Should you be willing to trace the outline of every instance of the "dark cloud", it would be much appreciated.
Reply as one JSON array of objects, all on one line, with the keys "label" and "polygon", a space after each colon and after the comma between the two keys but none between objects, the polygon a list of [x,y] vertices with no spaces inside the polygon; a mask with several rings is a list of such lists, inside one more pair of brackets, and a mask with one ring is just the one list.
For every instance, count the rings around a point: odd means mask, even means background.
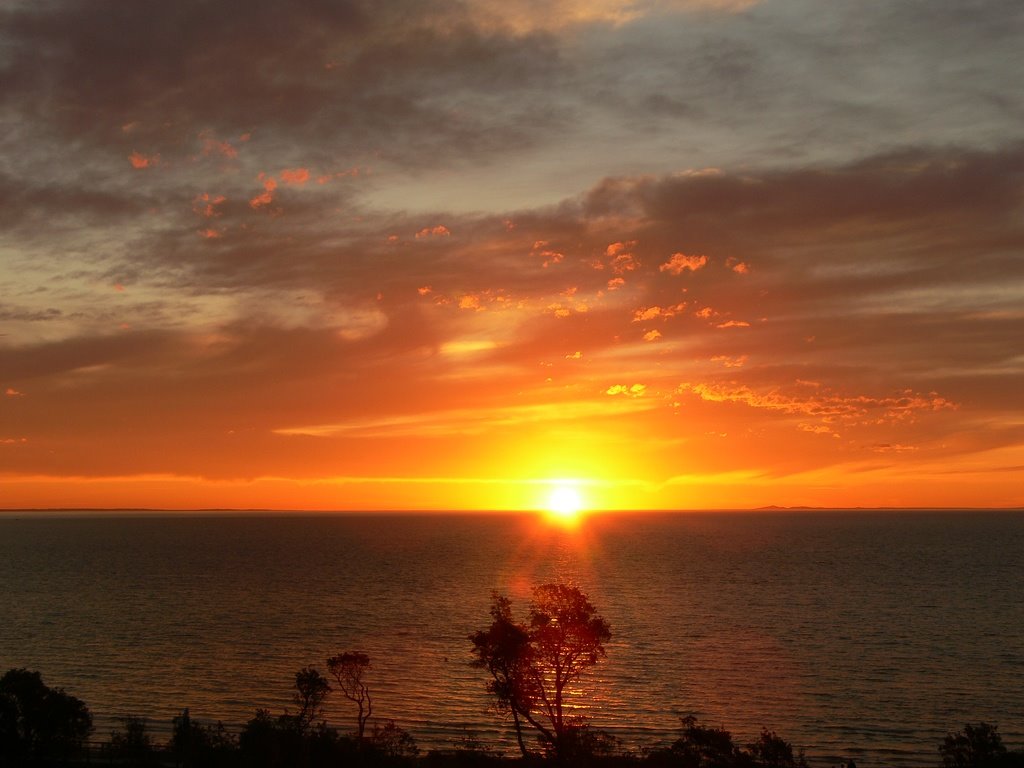
[{"label": "dark cloud", "polygon": [[542,35],[513,38],[475,28],[469,22],[441,27],[427,4],[375,4],[305,0],[285,7],[273,2],[248,2],[244,8],[230,2],[69,2],[16,6],[4,12],[3,24],[11,52],[0,76],[7,107],[75,138],[125,152],[159,153],[167,160],[191,154],[197,133],[211,129],[232,137],[253,132],[257,141],[314,144],[314,152],[385,157],[413,164],[429,164],[492,151],[529,141],[531,132],[544,128],[540,110],[528,109],[532,121],[508,119],[528,106],[508,104],[507,94],[535,89],[537,98],[558,59],[551,41]]}]

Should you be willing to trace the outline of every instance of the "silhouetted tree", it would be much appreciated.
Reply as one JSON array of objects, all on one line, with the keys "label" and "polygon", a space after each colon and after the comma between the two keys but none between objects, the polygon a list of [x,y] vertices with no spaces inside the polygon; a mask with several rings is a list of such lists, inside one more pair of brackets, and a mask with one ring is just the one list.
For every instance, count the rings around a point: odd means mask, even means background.
[{"label": "silhouetted tree", "polygon": [[981,722],[976,725],[966,724],[963,730],[947,735],[939,749],[945,768],[987,768],[1000,765],[1006,759],[1007,751],[997,730],[997,726]]},{"label": "silhouetted tree", "polygon": [[32,759],[57,758],[65,759],[79,752],[92,729],[92,716],[84,702],[60,689],[52,689],[45,685],[39,672],[22,669],[8,670],[0,680],[0,764],[19,765]]},{"label": "silhouetted tree", "polygon": [[120,719],[123,729],[112,731],[107,749],[109,756],[131,766],[143,766],[150,765],[156,762],[156,757],[151,736],[147,731],[147,722],[145,718],[134,716],[127,716]]},{"label": "silhouetted tree", "polygon": [[363,742],[366,723],[372,713],[372,700],[368,688],[363,679],[364,675],[371,667],[370,659],[367,654],[360,652],[346,652],[332,657],[327,660],[328,670],[337,683],[344,696],[358,706],[357,721],[357,735],[359,744]]},{"label": "silhouetted tree", "polygon": [[681,718],[682,732],[680,737],[670,748],[669,752],[682,768],[729,768],[737,763],[738,750],[732,740],[730,731],[699,725],[696,718],[692,716]]},{"label": "silhouetted tree", "polygon": [[747,746],[748,753],[757,765],[766,768],[806,768],[806,763],[802,752],[794,756],[793,746],[773,732],[763,728],[759,740]]},{"label": "silhouetted tree", "polygon": [[370,739],[370,743],[376,751],[387,758],[398,759],[408,759],[416,757],[420,753],[413,736],[389,719],[383,726],[375,724]]},{"label": "silhouetted tree", "polygon": [[490,613],[493,621],[489,627],[470,636],[476,658],[473,663],[488,670],[492,677],[487,687],[496,697],[498,709],[512,712],[520,748],[525,757],[527,753],[521,734],[522,723],[527,723],[535,729],[546,748],[557,756],[562,753],[571,729],[582,722],[567,712],[566,699],[569,686],[579,681],[583,673],[605,656],[604,644],[611,636],[609,626],[580,588],[559,584],[546,584],[536,588],[525,625],[514,620],[509,599],[495,592]]},{"label": "silhouetted tree", "polygon": [[236,748],[236,741],[220,721],[214,727],[205,727],[191,719],[188,707],[172,720],[172,736],[169,745],[177,764],[185,768],[223,764],[225,756]]},{"label": "silhouetted tree", "polygon": [[319,671],[311,667],[305,667],[295,674],[295,692],[293,696],[293,700],[299,710],[294,717],[298,732],[303,735],[308,734],[314,722],[322,719],[324,701],[331,690],[327,679],[323,677]]},{"label": "silhouetted tree", "polygon": [[487,669],[493,679],[487,685],[488,691],[495,695],[497,711],[510,713],[513,719],[518,746],[524,758],[528,753],[522,735],[523,711],[531,705],[537,694],[529,668],[532,656],[529,633],[525,626],[516,622],[512,614],[510,600],[494,591],[490,611],[493,623],[485,630],[481,630],[470,636],[475,656],[474,665]]}]

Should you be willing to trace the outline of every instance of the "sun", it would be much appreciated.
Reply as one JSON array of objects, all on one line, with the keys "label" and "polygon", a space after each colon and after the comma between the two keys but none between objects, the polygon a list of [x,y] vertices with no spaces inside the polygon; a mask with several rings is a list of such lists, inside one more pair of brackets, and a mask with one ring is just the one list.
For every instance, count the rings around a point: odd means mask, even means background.
[{"label": "sun", "polygon": [[577,488],[569,484],[559,484],[552,488],[547,498],[545,507],[549,517],[554,520],[566,524],[572,524],[578,521],[579,516],[583,508],[583,500]]}]

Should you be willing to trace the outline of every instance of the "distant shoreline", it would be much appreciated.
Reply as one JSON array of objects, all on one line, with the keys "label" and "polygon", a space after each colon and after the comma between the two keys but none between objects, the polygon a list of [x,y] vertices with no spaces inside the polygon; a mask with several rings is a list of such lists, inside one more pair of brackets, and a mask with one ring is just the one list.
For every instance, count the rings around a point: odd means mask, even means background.
[{"label": "distant shoreline", "polygon": [[[83,507],[55,508],[0,508],[0,519],[30,516],[48,519],[90,517],[128,518],[133,517],[290,517],[441,516],[464,516],[483,515],[516,516],[537,515],[541,510],[493,510],[401,509],[349,510],[343,509],[203,508],[159,508],[155,507],[121,508]],[[834,507],[769,505],[753,508],[619,510],[592,510],[585,513],[585,517],[668,515],[810,513],[834,514],[851,513],[883,514],[890,513],[1024,513],[1023,507]]]}]

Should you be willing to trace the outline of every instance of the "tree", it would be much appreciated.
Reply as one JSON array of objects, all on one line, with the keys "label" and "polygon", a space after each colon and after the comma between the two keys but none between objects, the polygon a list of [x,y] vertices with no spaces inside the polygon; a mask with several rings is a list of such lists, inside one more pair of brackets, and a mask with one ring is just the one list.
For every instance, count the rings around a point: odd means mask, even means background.
[{"label": "tree", "polygon": [[670,749],[671,755],[678,760],[681,768],[727,768],[737,763],[738,751],[733,742],[731,733],[727,730],[699,725],[695,717],[691,715],[681,718],[682,734]]},{"label": "tree", "polygon": [[476,666],[487,669],[492,678],[487,689],[496,696],[498,710],[512,713],[521,752],[527,754],[521,731],[524,723],[535,729],[544,745],[557,756],[564,750],[573,729],[581,725],[582,719],[569,714],[567,698],[570,686],[580,681],[584,673],[606,655],[604,645],[611,637],[609,626],[583,592],[577,587],[560,584],[547,584],[535,588],[526,623],[515,622],[508,598],[495,593],[490,611],[492,622],[490,626],[471,635]]},{"label": "tree", "polygon": [[807,765],[802,751],[795,756],[792,745],[772,731],[763,728],[759,740],[747,746],[747,751],[757,765],[766,768],[806,768]]},{"label": "tree", "polygon": [[485,630],[481,630],[470,636],[475,656],[474,665],[487,669],[492,678],[487,687],[488,691],[495,695],[497,711],[510,713],[513,719],[518,744],[523,757],[528,756],[522,733],[524,712],[536,697],[536,692],[532,684],[532,676],[528,673],[532,652],[529,633],[525,626],[517,623],[512,615],[510,600],[494,591],[490,611],[493,623]]},{"label": "tree", "polygon": [[364,674],[372,667],[367,654],[360,652],[347,652],[332,657],[327,660],[328,669],[345,697],[356,704],[358,708],[357,719],[357,735],[359,744],[363,743],[366,724],[372,713],[372,700],[368,688],[363,679]]},{"label": "tree", "polygon": [[985,768],[999,764],[1006,757],[1007,752],[996,726],[981,722],[976,725],[966,724],[963,730],[953,734],[948,734],[939,749],[945,768]]},{"label": "tree", "polygon": [[111,732],[110,739],[107,748],[108,758],[114,758],[134,766],[142,766],[156,763],[157,758],[154,749],[152,738],[147,731],[148,725],[146,719],[138,716],[128,716],[119,718],[125,730],[115,730]]},{"label": "tree", "polygon": [[382,755],[388,758],[400,760],[415,758],[420,752],[413,736],[389,719],[383,726],[375,725],[370,740],[373,747]]},{"label": "tree", "polygon": [[237,746],[234,737],[227,731],[222,722],[218,721],[215,726],[204,726],[192,720],[188,707],[172,721],[172,735],[169,746],[175,757],[176,764],[186,768],[223,764],[225,756]]},{"label": "tree", "polygon": [[79,751],[92,729],[92,716],[84,702],[60,689],[53,689],[45,685],[39,672],[22,669],[10,669],[0,679],[0,764],[9,758],[13,765],[28,759],[61,756],[65,758]]},{"label": "tree", "polygon": [[295,692],[292,698],[298,709],[295,719],[297,729],[301,735],[307,734],[310,730],[314,721],[322,719],[323,713],[323,703],[331,689],[327,680],[319,671],[311,667],[305,667],[295,674]]}]

